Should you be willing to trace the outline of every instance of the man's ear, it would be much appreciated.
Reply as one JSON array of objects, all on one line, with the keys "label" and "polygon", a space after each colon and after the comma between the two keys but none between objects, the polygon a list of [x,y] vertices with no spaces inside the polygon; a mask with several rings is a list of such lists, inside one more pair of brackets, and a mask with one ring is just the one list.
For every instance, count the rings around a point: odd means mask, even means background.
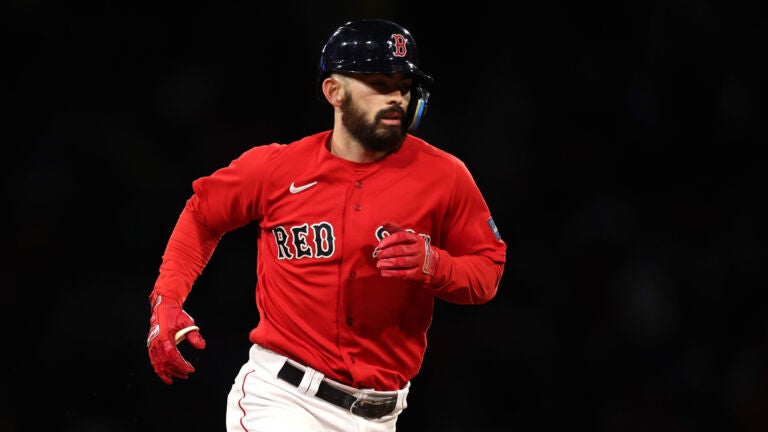
[{"label": "man's ear", "polygon": [[336,76],[331,75],[322,81],[322,91],[328,103],[335,107],[340,107],[344,97],[344,86],[342,81]]}]

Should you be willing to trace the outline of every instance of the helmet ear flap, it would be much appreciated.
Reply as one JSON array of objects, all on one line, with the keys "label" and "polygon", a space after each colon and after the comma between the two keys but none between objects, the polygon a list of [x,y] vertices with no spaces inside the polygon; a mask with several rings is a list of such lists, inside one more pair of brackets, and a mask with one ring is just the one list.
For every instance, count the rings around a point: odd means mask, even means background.
[{"label": "helmet ear flap", "polygon": [[416,82],[411,89],[411,99],[406,113],[406,117],[409,121],[406,131],[415,131],[418,127],[424,114],[426,113],[429,95],[429,91],[420,82]]}]

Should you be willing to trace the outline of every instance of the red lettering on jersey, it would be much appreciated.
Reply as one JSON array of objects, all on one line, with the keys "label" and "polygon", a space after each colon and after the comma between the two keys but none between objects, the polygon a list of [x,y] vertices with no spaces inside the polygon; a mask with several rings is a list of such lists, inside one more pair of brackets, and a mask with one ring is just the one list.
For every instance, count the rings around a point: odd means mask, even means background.
[{"label": "red lettering on jersey", "polygon": [[[379,242],[391,234],[383,225],[381,225],[375,230],[374,235],[377,241],[379,241]],[[416,233],[416,231],[410,228],[406,228],[408,229],[404,229],[404,231],[408,231],[414,233]],[[421,235],[425,235],[423,234],[418,234]]]},{"label": "red lettering on jersey", "polygon": [[279,226],[272,229],[273,234],[277,245],[277,259],[327,258],[331,257],[335,250],[335,241],[336,239],[332,225],[327,222],[320,222],[312,225],[304,224],[293,226],[287,229],[283,226]]}]

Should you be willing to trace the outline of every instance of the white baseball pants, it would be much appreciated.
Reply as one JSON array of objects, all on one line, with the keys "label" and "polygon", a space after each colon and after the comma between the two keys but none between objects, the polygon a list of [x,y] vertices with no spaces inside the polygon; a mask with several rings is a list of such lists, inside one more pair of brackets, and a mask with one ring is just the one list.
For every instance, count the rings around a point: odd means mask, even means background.
[{"label": "white baseball pants", "polygon": [[[408,406],[406,401],[410,383],[404,389],[394,392],[377,392],[370,390],[359,390],[325,378],[321,373],[306,367],[301,385],[296,387],[277,377],[279,371],[286,361],[286,357],[254,344],[249,351],[249,359],[241,368],[232,386],[227,399],[226,424],[228,432],[326,432],[330,431],[347,432],[395,432],[398,415]],[[397,395],[397,404],[392,414],[376,419],[368,419],[357,416],[346,410],[314,396],[322,380],[336,387],[352,393],[366,393],[374,396]]]}]

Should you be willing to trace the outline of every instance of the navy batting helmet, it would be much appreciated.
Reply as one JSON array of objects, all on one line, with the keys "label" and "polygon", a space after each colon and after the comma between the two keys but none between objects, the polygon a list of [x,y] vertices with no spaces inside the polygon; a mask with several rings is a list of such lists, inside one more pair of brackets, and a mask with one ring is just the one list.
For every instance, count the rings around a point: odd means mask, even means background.
[{"label": "navy batting helmet", "polygon": [[413,77],[414,84],[411,90],[411,102],[408,108],[407,118],[412,119],[407,126],[407,130],[415,130],[418,126],[422,116],[426,111],[426,106],[429,95],[429,88],[433,82],[433,78],[421,70],[418,65],[418,51],[415,40],[408,30],[393,22],[380,19],[363,19],[346,23],[337,29],[328,40],[322,50],[319,65],[319,80],[321,81],[333,72],[343,72],[373,74],[385,74],[404,73]]}]

